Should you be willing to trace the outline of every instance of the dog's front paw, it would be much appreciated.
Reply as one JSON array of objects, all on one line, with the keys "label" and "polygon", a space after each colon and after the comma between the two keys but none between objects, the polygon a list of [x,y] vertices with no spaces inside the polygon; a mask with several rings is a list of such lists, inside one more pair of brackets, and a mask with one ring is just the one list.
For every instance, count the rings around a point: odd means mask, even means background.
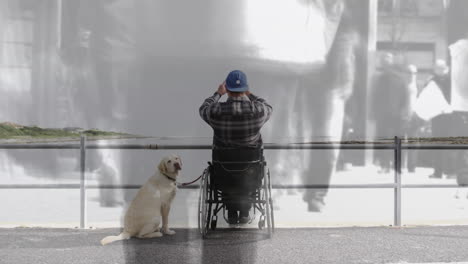
[{"label": "dog's front paw", "polygon": [[172,235],[176,234],[176,232],[170,229],[166,229],[162,231],[164,232],[163,233],[167,235]]},{"label": "dog's front paw", "polygon": [[151,238],[161,237],[164,235],[160,232],[155,232],[153,233],[146,237]]}]

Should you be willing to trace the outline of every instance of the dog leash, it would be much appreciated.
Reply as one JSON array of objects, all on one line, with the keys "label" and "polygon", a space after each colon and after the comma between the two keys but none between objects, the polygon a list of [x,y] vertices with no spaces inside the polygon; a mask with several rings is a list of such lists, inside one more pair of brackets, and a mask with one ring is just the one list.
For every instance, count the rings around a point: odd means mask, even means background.
[{"label": "dog leash", "polygon": [[205,169],[201,175],[197,178],[194,180],[190,182],[183,183],[179,183],[178,186],[181,187],[190,185],[198,181],[205,173],[207,169]]}]

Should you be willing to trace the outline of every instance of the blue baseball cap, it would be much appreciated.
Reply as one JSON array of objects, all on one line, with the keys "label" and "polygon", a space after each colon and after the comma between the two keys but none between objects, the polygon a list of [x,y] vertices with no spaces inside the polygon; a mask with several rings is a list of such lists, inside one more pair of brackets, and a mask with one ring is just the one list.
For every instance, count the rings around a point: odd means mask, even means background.
[{"label": "blue baseball cap", "polygon": [[226,88],[228,91],[235,92],[244,92],[248,91],[249,87],[248,86],[246,74],[239,70],[234,70],[229,73],[226,79]]}]

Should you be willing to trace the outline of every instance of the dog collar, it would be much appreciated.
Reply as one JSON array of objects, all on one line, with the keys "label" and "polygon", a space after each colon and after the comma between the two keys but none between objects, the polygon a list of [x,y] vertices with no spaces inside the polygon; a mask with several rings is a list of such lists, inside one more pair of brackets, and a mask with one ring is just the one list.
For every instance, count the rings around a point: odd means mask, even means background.
[{"label": "dog collar", "polygon": [[167,176],[165,177],[174,182],[176,182],[176,179],[173,178],[164,173],[161,173],[165,176]]}]

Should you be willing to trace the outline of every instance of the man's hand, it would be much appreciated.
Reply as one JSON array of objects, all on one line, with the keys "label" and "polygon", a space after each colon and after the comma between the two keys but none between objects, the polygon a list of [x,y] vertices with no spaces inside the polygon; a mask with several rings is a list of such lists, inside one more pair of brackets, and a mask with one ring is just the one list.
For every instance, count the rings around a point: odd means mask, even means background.
[{"label": "man's hand", "polygon": [[226,87],[225,84],[226,84],[224,81],[223,83],[219,85],[217,92],[218,93],[222,96],[223,95],[227,93]]}]

